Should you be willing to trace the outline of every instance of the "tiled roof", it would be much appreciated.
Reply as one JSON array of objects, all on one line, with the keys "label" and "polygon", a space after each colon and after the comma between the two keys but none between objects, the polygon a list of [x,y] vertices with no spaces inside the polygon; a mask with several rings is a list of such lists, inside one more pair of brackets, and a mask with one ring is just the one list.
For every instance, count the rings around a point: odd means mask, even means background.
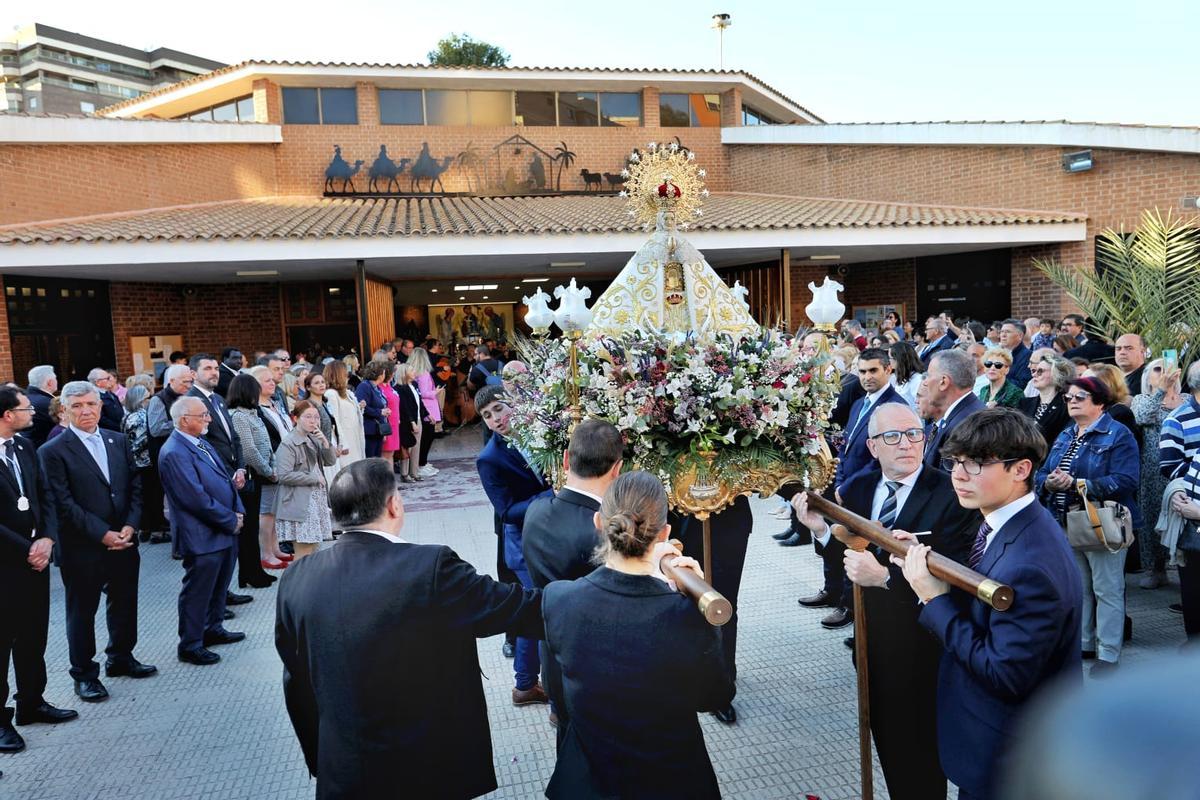
[{"label": "tiled roof", "polygon": [[[0,228],[0,244],[16,244],[96,241],[155,241],[288,239],[395,236],[564,234],[640,232],[641,226],[627,214],[626,201],[616,196],[572,196],[550,197],[493,197],[345,198],[276,197],[154,209]],[[704,207],[704,215],[690,227],[694,231],[734,231],[827,228],[899,227],[1078,223],[1087,219],[1082,213],[991,209],[737,193],[711,195]]]},{"label": "tiled roof", "polygon": [[150,91],[130,99],[99,109],[97,113],[106,114],[189,85],[197,83],[251,66],[269,69],[274,67],[353,68],[382,69],[475,70],[484,72],[525,71],[570,72],[599,72],[617,74],[642,74],[668,72],[683,75],[717,75],[724,74],[741,76],[771,92],[798,108],[814,119],[821,121],[819,117],[781,92],[750,73],[740,70],[641,68],[512,66],[486,67],[469,65],[446,67],[423,64],[384,64],[378,63],[257,60],[247,60]]}]

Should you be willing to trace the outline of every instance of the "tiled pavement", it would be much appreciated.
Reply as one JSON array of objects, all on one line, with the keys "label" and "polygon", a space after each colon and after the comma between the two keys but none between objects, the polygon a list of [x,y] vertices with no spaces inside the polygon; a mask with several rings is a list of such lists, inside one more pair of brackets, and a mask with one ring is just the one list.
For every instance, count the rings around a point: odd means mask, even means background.
[{"label": "tiled pavement", "polygon": [[[0,756],[2,800],[200,800],[311,798],[313,790],[283,707],[279,664],[272,643],[274,589],[254,590],[255,602],[237,608],[238,618],[228,626],[248,633],[245,643],[219,648],[224,660],[214,668],[183,665],[175,661],[176,601],[181,570],[164,546],[143,546],[138,658],[160,666],[160,674],[148,680],[107,679],[111,700],[95,706],[79,703],[71,692],[63,623],[62,588],[57,572],[52,578],[53,605],[47,661],[51,676],[47,696],[52,703],[80,709],[80,720],[55,727],[40,725],[21,728],[29,747],[21,754]],[[825,632],[817,622],[822,613],[798,608],[794,598],[818,585],[820,570],[811,548],[779,549],[768,536],[783,525],[767,515],[769,503],[754,500],[755,535],[751,537],[740,608],[738,725],[727,728],[706,715],[701,722],[725,797],[746,799],[795,798],[811,792],[826,800],[858,797],[853,671],[841,641],[848,631]],[[404,489],[411,508],[404,535],[414,542],[447,543],[481,570],[493,572],[495,547],[490,509],[471,477],[469,457],[479,445],[478,431],[471,429],[436,444],[433,461],[447,467],[447,484],[435,489],[431,481]],[[543,707],[514,708],[510,703],[511,663],[502,658],[500,637],[479,642],[493,738],[499,798],[538,798],[553,767],[554,736]],[[1123,657],[1127,665],[1173,652],[1182,638],[1180,618],[1164,608],[1179,597],[1172,573],[1172,587],[1151,592],[1131,586],[1128,597],[1137,635]],[[877,771],[877,797],[887,796]],[[100,621],[99,641],[107,639]]]}]

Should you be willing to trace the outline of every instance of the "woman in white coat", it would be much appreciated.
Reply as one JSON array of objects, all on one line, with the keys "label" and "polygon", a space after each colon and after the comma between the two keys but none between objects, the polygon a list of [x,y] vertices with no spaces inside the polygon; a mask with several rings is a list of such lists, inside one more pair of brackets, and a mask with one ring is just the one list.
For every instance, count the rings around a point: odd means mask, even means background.
[{"label": "woman in white coat", "polygon": [[353,392],[348,389],[348,370],[346,364],[336,359],[325,366],[323,376],[328,387],[324,394],[326,407],[337,429],[340,447],[346,451],[338,456],[337,469],[340,469],[365,457],[365,445],[361,407]]}]

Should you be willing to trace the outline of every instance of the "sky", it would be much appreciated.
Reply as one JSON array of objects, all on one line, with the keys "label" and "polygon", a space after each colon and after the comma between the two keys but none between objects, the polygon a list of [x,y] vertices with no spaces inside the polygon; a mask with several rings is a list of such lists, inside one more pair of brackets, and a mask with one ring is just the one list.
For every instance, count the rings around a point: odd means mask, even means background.
[{"label": "sky", "polygon": [[669,0],[542,3],[448,0],[425,3],[354,0],[277,3],[213,0],[193,5],[59,0],[36,12],[30,3],[0,11],[0,32],[33,21],[137,47],[164,46],[225,62],[253,59],[422,63],[438,39],[450,33],[466,33],[499,46],[511,54],[511,66],[564,66],[717,68],[719,34],[710,28],[712,13],[731,13],[733,25],[724,33],[724,67],[749,72],[827,121],[1030,120],[1044,119],[1200,126],[1200,2],[1192,0],[1066,2],[1062,0],[949,1],[809,0],[711,0],[706,4]]}]

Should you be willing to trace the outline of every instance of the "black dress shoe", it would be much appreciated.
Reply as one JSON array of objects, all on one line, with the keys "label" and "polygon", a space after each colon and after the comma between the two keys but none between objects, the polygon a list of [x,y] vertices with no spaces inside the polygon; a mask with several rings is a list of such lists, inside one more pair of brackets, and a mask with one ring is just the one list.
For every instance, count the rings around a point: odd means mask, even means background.
[{"label": "black dress shoe", "polygon": [[502,653],[504,657],[510,659],[515,658],[515,643],[507,641],[506,640],[502,648]]},{"label": "black dress shoe", "polygon": [[31,709],[18,708],[15,715],[15,724],[20,725],[39,723],[55,724],[78,718],[78,712],[74,710],[57,708],[47,703],[43,703]]},{"label": "black dress shoe", "polygon": [[813,595],[799,598],[797,602],[801,605],[809,608],[836,607],[837,603],[832,593],[823,589]]},{"label": "black dress shoe", "polygon": [[203,643],[205,647],[235,643],[243,640],[247,637],[244,632],[232,632],[222,628],[215,631],[206,632],[203,638]]},{"label": "black dress shoe", "polygon": [[109,694],[101,682],[97,679],[90,680],[79,680],[75,681],[75,692],[80,699],[86,702],[95,703],[104,701],[108,699]]},{"label": "black dress shoe", "polygon": [[238,583],[239,588],[268,588],[275,580],[274,576],[267,575],[265,573],[261,576],[254,576],[248,579],[240,579]]},{"label": "black dress shoe", "polygon": [[128,677],[136,679],[146,678],[157,673],[157,667],[152,665],[144,664],[132,658],[127,661],[107,661],[104,674],[109,677]]},{"label": "black dress shoe", "polygon": [[726,707],[712,712],[713,716],[723,723],[729,725],[736,723],[737,719],[737,715],[736,711],[732,705]]},{"label": "black dress shoe", "polygon": [[19,752],[25,749],[25,743],[23,739],[13,726],[9,722],[0,723],[0,752],[13,753]]},{"label": "black dress shoe", "polygon": [[779,541],[779,546],[790,547],[794,547],[809,543],[810,539],[806,539],[801,533],[794,533],[786,539]]},{"label": "black dress shoe", "polygon": [[223,620],[227,620],[226,621],[234,619],[236,617],[235,613],[227,608],[224,612],[223,616]]},{"label": "black dress shoe", "polygon": [[1179,614],[1183,614],[1182,603],[1173,603],[1168,606],[1168,610],[1173,613]]},{"label": "black dress shoe", "polygon": [[1084,650],[1080,653],[1083,660],[1094,660],[1097,656],[1097,652],[1094,650]]},{"label": "black dress shoe", "polygon": [[150,535],[148,540],[150,544],[154,544],[167,543],[171,541],[171,535],[167,532],[155,532]]},{"label": "black dress shoe", "polygon": [[196,665],[210,665],[218,662],[222,659],[218,654],[203,647],[192,650],[182,650],[178,651],[178,660],[182,662],[189,663]]},{"label": "black dress shoe", "polygon": [[827,629],[838,629],[850,625],[853,621],[853,615],[849,608],[837,608],[834,612],[828,615],[820,621],[821,626]]},{"label": "black dress shoe", "polygon": [[843,643],[845,647],[853,651],[855,647],[855,637],[851,636],[844,639]]},{"label": "black dress shoe", "polygon": [[149,541],[151,535],[149,531],[141,531],[139,534],[139,538],[140,542],[145,543]]},{"label": "black dress shoe", "polygon": [[791,537],[795,534],[790,527],[779,533],[772,535],[772,538],[777,541],[782,541],[787,539]]},{"label": "black dress shoe", "polygon": [[1123,640],[1124,644],[1130,642],[1133,637],[1133,623],[1132,618],[1127,615],[1124,617]]},{"label": "black dress shoe", "polygon": [[226,605],[239,605],[249,603],[253,601],[253,596],[246,594],[238,594],[231,592],[227,592],[226,601]]}]

